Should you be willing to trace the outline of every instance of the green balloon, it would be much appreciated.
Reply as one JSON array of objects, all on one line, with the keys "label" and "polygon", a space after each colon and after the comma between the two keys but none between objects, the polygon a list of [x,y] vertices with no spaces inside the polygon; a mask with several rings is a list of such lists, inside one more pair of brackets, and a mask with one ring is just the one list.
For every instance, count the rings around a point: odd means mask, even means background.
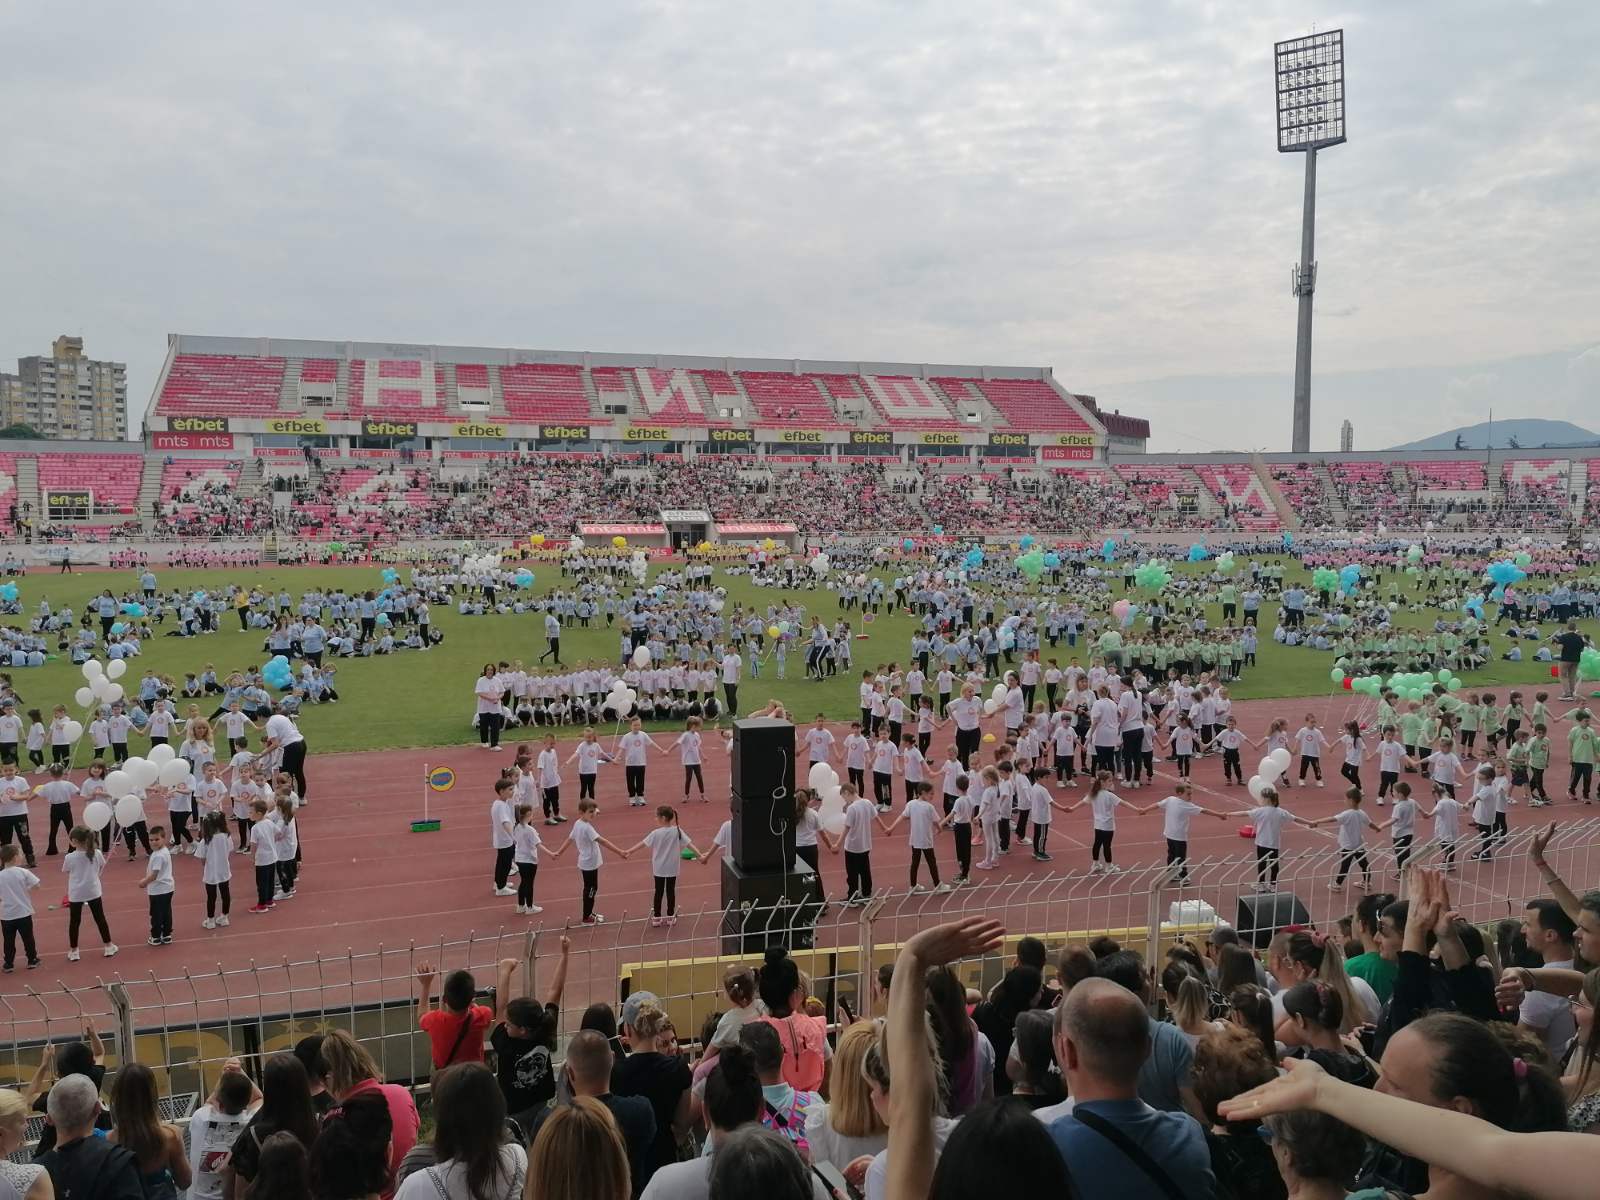
[{"label": "green balloon", "polygon": [[1345,673],[1341,667],[1334,667],[1330,673],[1330,678],[1333,683],[1338,684],[1342,683],[1345,677]]},{"label": "green balloon", "polygon": [[1447,689],[1453,693],[1461,689],[1462,684],[1460,679],[1452,677],[1446,684]]}]

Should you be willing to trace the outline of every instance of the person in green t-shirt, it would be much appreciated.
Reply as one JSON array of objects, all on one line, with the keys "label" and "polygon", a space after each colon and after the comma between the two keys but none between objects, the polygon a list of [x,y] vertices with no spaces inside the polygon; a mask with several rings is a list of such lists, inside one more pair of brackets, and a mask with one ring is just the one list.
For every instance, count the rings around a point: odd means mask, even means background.
[{"label": "person in green t-shirt", "polygon": [[1574,712],[1575,726],[1569,733],[1569,746],[1571,769],[1568,793],[1569,800],[1576,800],[1580,782],[1584,803],[1591,803],[1591,790],[1597,743],[1596,731],[1592,728],[1591,713],[1586,709],[1579,709]]},{"label": "person in green t-shirt", "polygon": [[1397,899],[1393,894],[1380,892],[1364,896],[1357,904],[1354,916],[1354,931],[1364,947],[1364,952],[1347,960],[1345,965],[1346,973],[1363,979],[1371,986],[1381,1002],[1387,1002],[1392,995],[1398,972],[1398,956],[1402,942],[1398,936],[1386,938],[1381,927],[1381,914],[1385,908]]}]

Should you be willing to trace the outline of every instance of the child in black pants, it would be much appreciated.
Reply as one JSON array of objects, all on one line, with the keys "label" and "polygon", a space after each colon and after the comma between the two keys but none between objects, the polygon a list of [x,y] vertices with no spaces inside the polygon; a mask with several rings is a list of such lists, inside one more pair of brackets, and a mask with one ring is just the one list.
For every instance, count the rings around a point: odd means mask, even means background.
[{"label": "child in black pants", "polygon": [[9,974],[14,969],[16,942],[20,936],[28,968],[39,966],[33,927],[33,911],[30,892],[39,885],[39,878],[21,864],[22,852],[18,846],[8,844],[0,848],[0,928],[3,932],[4,954],[3,971]]},{"label": "child in black pants", "polygon": [[257,895],[257,902],[249,911],[253,913],[263,913],[273,910],[277,859],[277,829],[269,817],[270,807],[267,799],[258,797],[251,805],[251,820],[250,843],[253,854]]},{"label": "child in black pants", "polygon": [[172,907],[175,888],[172,869],[171,852],[167,848],[168,838],[165,826],[157,824],[150,827],[149,834],[152,848],[147,865],[147,870],[139,885],[146,890],[150,917],[149,945],[168,945],[172,939]]}]

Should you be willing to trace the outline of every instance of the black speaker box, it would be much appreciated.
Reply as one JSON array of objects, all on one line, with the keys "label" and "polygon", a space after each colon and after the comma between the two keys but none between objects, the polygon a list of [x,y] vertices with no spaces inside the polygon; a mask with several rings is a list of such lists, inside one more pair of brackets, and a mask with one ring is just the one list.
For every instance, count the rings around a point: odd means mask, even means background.
[{"label": "black speaker box", "polygon": [[722,947],[725,954],[761,954],[769,945],[781,944],[792,950],[813,948],[816,925],[824,906],[821,880],[803,860],[791,860],[792,869],[752,872],[741,869],[738,864],[724,856],[722,863],[722,903],[725,913],[722,931]]},{"label": "black speaker box", "polygon": [[1310,927],[1311,919],[1308,909],[1295,894],[1284,892],[1270,892],[1255,894],[1243,894],[1238,897],[1235,927],[1243,942],[1257,949],[1265,948],[1278,931],[1291,926]]},{"label": "black speaker box", "polygon": [[794,773],[795,727],[791,722],[762,718],[735,721],[731,752],[731,856],[744,872],[780,871],[794,860]]}]

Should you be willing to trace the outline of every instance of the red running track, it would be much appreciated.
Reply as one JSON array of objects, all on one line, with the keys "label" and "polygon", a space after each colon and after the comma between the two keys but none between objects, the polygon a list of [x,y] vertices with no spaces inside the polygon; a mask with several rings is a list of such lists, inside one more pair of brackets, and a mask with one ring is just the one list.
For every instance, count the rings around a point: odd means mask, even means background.
[{"label": "red running track", "polygon": [[[493,897],[488,813],[493,781],[514,756],[509,745],[496,754],[470,745],[443,749],[319,755],[313,751],[307,767],[310,801],[298,819],[304,860],[297,895],[266,914],[252,916],[253,880],[248,858],[235,856],[231,927],[206,931],[199,860],[176,855],[175,942],[167,947],[146,946],[146,904],[137,886],[144,860],[129,864],[116,843],[104,876],[107,912],[122,953],[113,962],[101,959],[97,936],[85,913],[82,963],[66,963],[66,912],[45,908],[64,894],[64,877],[37,841],[41,876],[36,923],[45,969],[14,974],[0,993],[19,991],[13,984],[63,981],[74,987],[116,974],[142,976],[306,958],[390,946],[459,940],[468,934],[578,924],[579,877],[572,852],[540,866],[535,892],[544,914],[518,918],[514,899]],[[649,806],[628,807],[619,764],[601,767],[599,832],[620,846],[630,846],[655,825],[655,805],[676,804],[683,828],[703,851],[727,814],[728,756],[715,739],[707,739],[706,785],[710,801],[684,804],[677,755],[652,757],[647,780]],[[628,861],[606,852],[597,909],[612,919],[647,916],[653,894],[647,852]],[[1116,858],[1123,865],[1159,862],[1164,854],[1160,813],[1118,815]],[[1054,818],[1049,873],[1083,872],[1088,868],[1090,827],[1087,808]],[[1235,707],[1246,731],[1258,732],[1276,715],[1297,721],[1307,711],[1324,710],[1333,723],[1343,717],[1345,702],[1296,700],[1243,702]],[[1192,830],[1191,857],[1247,855],[1251,845],[1237,834],[1241,820],[1221,822],[1197,815]],[[873,863],[876,886],[904,889],[909,855],[903,824],[892,837],[876,836]],[[719,870],[685,861],[678,895],[680,912],[719,907]],[[1563,740],[1549,774],[1557,804],[1548,810],[1513,809],[1513,827],[1595,813],[1560,797],[1567,776]],[[1246,789],[1223,784],[1219,758],[1197,761],[1193,779],[1200,804],[1249,807]],[[1285,805],[1304,816],[1325,817],[1342,807],[1343,783],[1330,760],[1328,786],[1285,792]],[[453,767],[456,786],[428,801],[444,827],[437,833],[411,833],[410,822],[422,814],[424,763]],[[979,884],[1043,872],[1028,855],[1014,851],[995,872],[974,875]],[[1176,777],[1171,764],[1158,762],[1157,785],[1122,794],[1141,806],[1167,794]],[[1331,846],[1330,833],[1295,828],[1288,834],[1287,851]],[[842,892],[842,859],[823,851],[822,874],[830,896]],[[563,812],[574,814],[577,786],[571,767],[564,769]],[[947,876],[954,873],[954,847],[945,834],[937,851]],[[571,824],[539,830],[550,846],[562,843]],[[1068,803],[1084,794],[1083,777],[1057,794]],[[1369,788],[1376,783],[1376,764],[1363,767]],[[1244,758],[1248,775],[1260,753],[1247,749]],[[1369,846],[1383,846],[1386,835],[1369,835]]]}]

